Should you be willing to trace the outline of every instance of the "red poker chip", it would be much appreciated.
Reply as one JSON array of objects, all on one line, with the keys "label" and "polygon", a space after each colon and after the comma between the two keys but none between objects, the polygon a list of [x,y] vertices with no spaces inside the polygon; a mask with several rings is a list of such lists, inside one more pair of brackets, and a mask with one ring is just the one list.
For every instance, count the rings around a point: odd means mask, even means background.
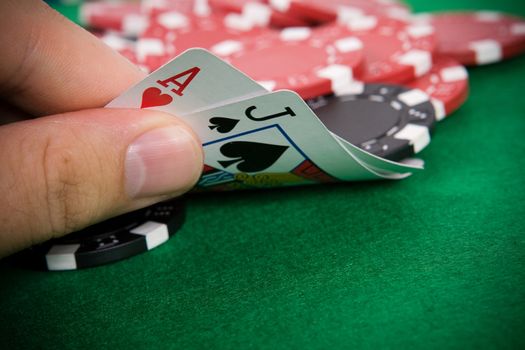
[{"label": "red poker chip", "polygon": [[134,64],[138,64],[135,49],[136,42],[123,37],[117,33],[109,32],[100,33],[94,32],[92,33],[96,36],[108,46],[112,49],[120,54]]},{"label": "red poker chip", "polygon": [[468,73],[466,68],[452,58],[441,56],[436,56],[434,60],[432,69],[425,75],[407,84],[407,87],[422,90],[430,96],[436,112],[436,118],[438,121],[449,115],[459,108],[466,101],[469,92]]},{"label": "red poker chip", "polygon": [[200,16],[173,11],[161,12],[151,18],[150,25],[138,40],[137,51],[138,60],[151,71],[158,68],[180,53],[190,48],[198,47],[206,49],[218,54],[220,53],[224,42],[234,41],[268,31],[262,27],[253,29],[250,25],[229,16],[218,15]]},{"label": "red poker chip", "polygon": [[190,15],[191,14],[203,16],[209,15],[211,11],[207,0],[141,0],[141,12],[149,16],[155,16],[161,13],[169,11],[175,11]]},{"label": "red poker chip", "polygon": [[311,21],[322,22],[332,22],[336,20],[340,23],[343,23],[350,19],[371,15],[402,19],[407,19],[410,15],[410,10],[408,6],[400,1],[392,0],[331,0],[327,1],[313,0],[269,0],[271,7],[282,13]]},{"label": "red poker chip", "polygon": [[144,30],[147,25],[147,17],[141,13],[140,4],[136,3],[118,2],[87,2],[82,4],[79,10],[79,17],[82,25],[90,28],[102,30],[113,30],[127,36],[138,36]]},{"label": "red poker chip", "polygon": [[418,15],[415,20],[430,24],[436,29],[437,47],[437,53],[452,57],[464,65],[482,65],[500,61],[525,52],[525,19],[511,16],[496,12],[484,11],[476,12],[461,12]]},{"label": "red poker chip", "polygon": [[260,36],[239,42],[230,42],[230,50],[224,49],[228,54],[220,55],[234,66],[270,90],[287,89],[297,92],[302,98],[306,99],[332,93],[336,90],[344,89],[353,83],[354,72],[359,69],[363,58],[362,51],[362,43],[356,38],[350,35],[340,35],[340,33],[319,33],[307,27],[285,28],[279,32]]},{"label": "red poker chip", "polygon": [[265,1],[259,0],[208,0],[212,9],[241,14],[245,19],[251,21],[256,26],[265,27],[272,26],[280,28],[286,27],[301,26],[307,25],[307,22],[294,16],[284,14],[271,8]]},{"label": "red poker chip", "polygon": [[435,38],[433,28],[427,24],[408,23],[399,20],[381,17],[368,16],[349,20],[345,26],[334,24],[321,27],[319,31],[349,32],[363,42],[364,65],[363,70],[357,76],[358,80],[368,83],[384,83],[401,84],[412,80],[425,74],[432,68],[432,55],[435,48]]},{"label": "red poker chip", "polygon": [[[143,66],[148,72],[152,72],[156,70],[171,60],[173,57],[169,55],[163,54],[152,54],[145,57],[141,57],[137,55],[137,59],[139,62],[139,64]],[[155,43],[149,45],[155,46]],[[137,52],[138,50],[140,46],[137,46]],[[162,47],[161,50],[163,50]]]}]

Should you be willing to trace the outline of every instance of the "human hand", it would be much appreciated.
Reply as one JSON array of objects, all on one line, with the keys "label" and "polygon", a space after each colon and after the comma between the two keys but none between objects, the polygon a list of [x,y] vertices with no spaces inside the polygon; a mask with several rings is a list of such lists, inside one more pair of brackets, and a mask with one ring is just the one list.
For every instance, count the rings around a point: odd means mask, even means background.
[{"label": "human hand", "polygon": [[150,110],[106,109],[100,108],[145,76],[141,71],[89,33],[72,23],[38,0],[1,0],[0,5],[0,45],[3,49],[0,58],[0,125],[0,154],[0,257],[36,243],[74,231],[116,215],[182,194],[195,184],[202,169],[203,156],[199,140],[189,127],[172,115]]}]

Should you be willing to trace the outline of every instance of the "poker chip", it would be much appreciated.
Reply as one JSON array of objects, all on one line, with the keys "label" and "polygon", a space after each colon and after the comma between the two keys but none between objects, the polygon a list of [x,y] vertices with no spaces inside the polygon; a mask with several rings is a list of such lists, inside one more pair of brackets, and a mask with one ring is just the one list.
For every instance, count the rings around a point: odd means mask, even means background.
[{"label": "poker chip", "polygon": [[347,20],[370,15],[377,16],[404,19],[410,17],[410,9],[405,3],[393,0],[331,0],[327,1],[313,0],[269,0],[271,7],[287,15],[323,23],[336,21],[344,24]]},{"label": "poker chip", "polygon": [[210,13],[210,9],[208,5],[207,0],[141,0],[140,3],[141,8],[141,12],[149,16],[153,16],[159,13],[170,11],[176,11],[188,14],[206,15]]},{"label": "poker chip", "polygon": [[259,36],[251,39],[237,42],[231,41],[223,45],[220,50],[215,52],[246,74],[269,90],[288,89],[296,92],[305,99],[331,93],[335,90],[342,89],[353,82],[354,71],[359,70],[363,58],[361,41],[347,33],[324,33],[320,35],[315,35],[311,28],[304,27],[282,29],[278,32]]},{"label": "poker chip", "polygon": [[198,16],[190,14],[186,14],[176,11],[166,11],[153,16],[149,26],[139,39],[137,45],[137,53],[138,61],[152,71],[156,69],[178,54],[190,48],[199,47],[215,52],[220,51],[223,46],[229,42],[261,33],[266,29],[254,28],[243,20],[221,15]]},{"label": "poker chip", "polygon": [[335,96],[321,97],[306,101],[327,128],[340,138],[373,154],[383,158],[395,161],[399,161],[410,157],[424,149],[430,142],[430,134],[436,121],[434,108],[428,95],[417,89],[412,89],[394,85],[376,84],[356,84],[354,94]]},{"label": "poker chip", "polygon": [[467,99],[469,90],[468,75],[466,68],[450,57],[438,56],[433,58],[433,67],[427,74],[407,84],[410,88],[422,90],[430,96],[436,112],[436,118],[438,121],[449,115],[459,108]]},{"label": "poker chip", "polygon": [[255,26],[264,27],[272,26],[280,28],[286,27],[301,26],[307,25],[307,22],[294,16],[283,14],[278,11],[276,11],[263,1],[257,0],[252,0],[248,1],[244,0],[209,0],[209,4],[212,8],[224,11],[237,13],[243,15],[241,16],[255,25]]},{"label": "poker chip", "polygon": [[136,42],[125,38],[115,33],[107,32],[99,35],[94,34],[107,45],[114,50],[126,58],[131,62],[138,65],[136,54]]},{"label": "poker chip", "polygon": [[136,37],[144,30],[147,25],[147,17],[141,13],[140,4],[136,3],[122,2],[86,2],[81,5],[79,9],[79,19],[83,26],[95,29],[106,30],[112,30],[117,31],[122,34],[128,36]]},{"label": "poker chip", "polygon": [[326,25],[318,30],[322,32],[325,31],[339,33],[348,31],[363,43],[364,69],[357,75],[357,79],[366,83],[390,83],[395,84],[404,83],[426,74],[432,66],[432,56],[436,44],[433,27],[424,23],[408,23],[399,20],[379,17],[370,16],[349,20],[344,26],[336,24]]},{"label": "poker chip", "polygon": [[97,266],[114,262],[151,250],[167,241],[183,224],[185,214],[184,203],[179,199],[160,203],[107,220],[84,229],[30,248],[16,256],[16,260],[28,267],[57,271],[62,270],[74,270]]},{"label": "poker chip", "polygon": [[434,14],[423,14],[416,17],[416,21],[430,24],[435,28],[437,40],[437,53],[450,57],[465,65],[482,65],[500,61],[517,55],[525,51],[525,20],[520,18],[496,12],[484,11],[476,12],[454,12]]}]

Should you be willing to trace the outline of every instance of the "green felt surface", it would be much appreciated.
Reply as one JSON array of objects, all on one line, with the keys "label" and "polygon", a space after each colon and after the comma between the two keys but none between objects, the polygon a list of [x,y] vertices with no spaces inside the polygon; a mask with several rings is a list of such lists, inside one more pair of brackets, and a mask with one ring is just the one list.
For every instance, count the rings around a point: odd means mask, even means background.
[{"label": "green felt surface", "polygon": [[[525,56],[497,64],[471,69],[471,97],[455,115],[437,125],[433,141],[421,155],[427,161],[426,171],[399,182],[357,183],[267,191],[196,195],[189,198],[187,222],[181,231],[167,243],[146,254],[100,268],[62,273],[26,271],[0,262],[0,348],[85,348],[268,349],[429,348],[525,348],[525,182],[524,178],[525,84]],[[451,8],[491,8],[525,15],[524,1],[411,1],[413,7],[418,11]]]}]

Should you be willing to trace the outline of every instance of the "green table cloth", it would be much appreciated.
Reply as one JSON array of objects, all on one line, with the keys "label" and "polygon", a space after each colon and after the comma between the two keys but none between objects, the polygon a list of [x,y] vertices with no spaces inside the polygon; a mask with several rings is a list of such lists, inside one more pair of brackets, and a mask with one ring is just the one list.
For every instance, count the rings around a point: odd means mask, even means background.
[{"label": "green table cloth", "polygon": [[[224,349],[479,348],[525,348],[525,116],[525,55],[502,63],[469,69],[472,91],[465,106],[437,125],[431,145],[419,155],[426,160],[426,171],[399,182],[353,183],[273,190],[193,195],[189,197],[186,225],[170,241],[152,251],[121,262],[91,269],[60,273],[28,271],[0,261],[0,349],[32,348],[51,349],[69,348]],[[492,9],[525,16],[525,3],[519,0],[485,1],[412,1],[411,5],[417,12],[450,9]]]}]

